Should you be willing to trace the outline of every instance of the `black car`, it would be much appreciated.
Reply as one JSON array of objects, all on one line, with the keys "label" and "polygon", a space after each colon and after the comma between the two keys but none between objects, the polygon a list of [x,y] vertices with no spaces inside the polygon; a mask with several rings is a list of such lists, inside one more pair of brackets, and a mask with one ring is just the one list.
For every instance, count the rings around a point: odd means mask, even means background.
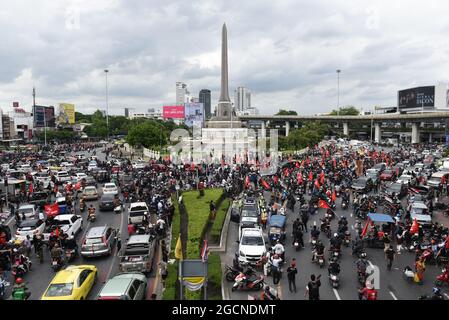
[{"label": "black car", "polygon": [[97,182],[94,177],[90,176],[87,176],[85,179],[86,186],[96,186],[97,184]]},{"label": "black car", "polygon": [[364,177],[360,177],[357,179],[353,181],[351,188],[356,192],[370,192],[373,188],[373,182],[371,178],[366,176]]},{"label": "black car", "polygon": [[394,182],[389,185],[388,186],[385,190],[385,194],[386,194],[391,197],[393,194],[394,193],[400,199],[404,197],[408,193],[408,189],[406,185],[401,183]]},{"label": "black car", "polygon": [[103,194],[101,197],[99,204],[99,209],[102,211],[110,211],[114,210],[114,202],[115,196],[111,194]]},{"label": "black car", "polygon": [[230,219],[231,221],[236,223],[240,223],[240,214],[238,208],[232,208],[231,211],[231,215]]},{"label": "black car", "polygon": [[40,192],[36,192],[32,193],[29,203],[32,204],[33,204],[37,207],[42,208],[40,209],[44,208],[45,205],[50,202],[49,199],[49,195],[47,192],[43,191],[38,191]]}]

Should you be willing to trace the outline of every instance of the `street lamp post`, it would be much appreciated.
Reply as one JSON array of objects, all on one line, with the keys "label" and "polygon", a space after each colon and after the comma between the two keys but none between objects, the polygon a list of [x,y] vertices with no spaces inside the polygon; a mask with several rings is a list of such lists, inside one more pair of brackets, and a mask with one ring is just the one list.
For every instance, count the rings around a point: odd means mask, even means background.
[{"label": "street lamp post", "polygon": [[106,77],[106,113],[107,131],[107,137],[109,141],[109,113],[108,96],[108,74],[109,70],[107,69],[104,70]]},{"label": "street lamp post", "polygon": [[339,103],[339,97],[340,91],[339,93],[340,83],[340,76],[341,70],[339,69],[336,70],[337,74],[337,115],[339,115],[339,108],[340,110]]}]

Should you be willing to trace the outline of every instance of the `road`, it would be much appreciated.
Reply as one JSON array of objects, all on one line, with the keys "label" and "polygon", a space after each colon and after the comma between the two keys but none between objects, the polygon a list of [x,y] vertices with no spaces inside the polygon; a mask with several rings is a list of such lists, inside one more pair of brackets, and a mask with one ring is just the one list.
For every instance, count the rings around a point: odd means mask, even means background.
[{"label": "road", "polygon": [[[122,247],[124,246],[128,237],[127,225],[128,217],[127,213],[128,203],[125,207],[121,214],[117,214],[112,211],[100,211],[98,206],[100,201],[89,201],[85,203],[89,206],[91,204],[95,207],[97,219],[92,223],[87,221],[87,210],[81,214],[83,218],[83,229],[77,237],[78,246],[81,248],[81,243],[84,236],[91,227],[107,225],[120,230],[122,242]],[[44,250],[44,263],[40,264],[32,251],[31,259],[33,263],[31,271],[24,277],[31,294],[30,300],[38,300],[42,296],[55,274],[50,265],[50,254],[48,250]],[[89,300],[95,299],[106,282],[118,272],[119,258],[117,255],[117,248],[115,245],[113,253],[110,257],[102,257],[90,259],[84,259],[79,256],[69,265],[94,264],[98,269],[98,280],[89,295]],[[151,295],[156,277],[158,260],[157,262],[155,258],[153,270],[148,279],[147,292],[147,300]],[[96,149],[96,153],[99,160],[105,161],[105,154],[101,152],[101,149]],[[97,189],[101,198],[102,184],[97,184]],[[75,208],[78,215],[79,213],[79,203],[77,200]],[[81,154],[88,156],[87,152],[80,152],[76,153],[72,153],[72,155]],[[10,226],[14,229],[11,225],[15,224],[11,221]],[[12,279],[7,280],[12,282]]]},{"label": "road", "polygon": [[[309,299],[304,296],[306,286],[310,279],[311,274],[322,275],[320,294],[322,300],[351,300],[358,299],[357,290],[359,286],[356,274],[355,258],[351,254],[351,247],[347,248],[342,245],[342,257],[340,261],[341,270],[340,279],[340,285],[339,289],[333,289],[328,280],[327,275],[328,260],[326,258],[326,266],[321,269],[317,264],[311,263],[311,250],[309,242],[310,233],[304,234],[305,248],[297,252],[292,246],[292,238],[291,234],[293,222],[299,215],[299,204],[296,204],[294,212],[288,210],[287,217],[287,235],[285,247],[286,263],[290,262],[292,258],[296,258],[298,272],[296,280],[297,293],[290,293],[288,286],[288,282],[285,270],[289,267],[285,264],[283,275],[279,285],[274,285],[271,276],[266,279],[267,284],[277,289],[281,299],[296,300]],[[434,281],[437,275],[441,274],[441,268],[427,264],[423,285],[418,285],[414,283],[410,283],[403,278],[403,269],[407,266],[414,268],[414,253],[403,252],[395,258],[392,270],[388,272],[383,249],[371,249],[366,249],[370,263],[379,268],[380,280],[380,287],[378,294],[378,300],[417,300],[420,295],[431,294]],[[238,248],[238,223],[231,222],[229,230],[224,264],[232,265],[232,260]],[[230,300],[248,299],[248,295],[254,295],[259,292],[231,292],[232,283],[226,282],[225,289],[230,295]],[[352,215],[352,208],[345,211],[341,209],[341,199],[337,198],[337,216],[346,215],[350,226],[354,226],[356,219]],[[324,217],[325,209],[319,209],[318,214],[311,216],[308,224],[309,228],[315,224],[319,227],[320,223],[319,219]],[[325,257],[329,248],[329,242],[326,236],[321,234],[320,238],[326,248]],[[439,217],[440,213],[436,213],[438,221],[448,223],[447,218]],[[332,224],[332,231],[337,229],[337,219],[333,219]],[[449,298],[449,291],[445,287],[444,292],[446,298]],[[269,200],[269,193],[265,191],[265,199]],[[351,227],[351,237],[355,236],[355,231]]]}]

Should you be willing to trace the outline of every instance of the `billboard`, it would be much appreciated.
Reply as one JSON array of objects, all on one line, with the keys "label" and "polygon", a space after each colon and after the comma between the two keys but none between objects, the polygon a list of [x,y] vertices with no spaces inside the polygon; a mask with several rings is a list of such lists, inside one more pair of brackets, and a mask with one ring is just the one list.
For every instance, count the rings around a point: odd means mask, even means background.
[{"label": "billboard", "polygon": [[431,108],[435,107],[435,86],[428,86],[424,87],[420,87],[403,90],[398,92],[398,105],[400,109],[415,108]]},{"label": "billboard", "polygon": [[58,120],[58,124],[66,125],[68,124],[72,125],[75,124],[75,105],[71,104],[64,103],[60,103],[59,106]]},{"label": "billboard", "polygon": [[185,115],[185,110],[184,106],[163,106],[163,118],[166,119],[184,119]]},{"label": "billboard", "polygon": [[196,126],[201,127],[203,127],[204,121],[204,107],[203,103],[186,103],[185,106],[185,124],[190,127]]},{"label": "billboard", "polygon": [[55,127],[54,107],[52,106],[46,107],[48,106],[40,106],[36,105],[33,109],[33,119],[34,127],[36,128],[51,127]]}]

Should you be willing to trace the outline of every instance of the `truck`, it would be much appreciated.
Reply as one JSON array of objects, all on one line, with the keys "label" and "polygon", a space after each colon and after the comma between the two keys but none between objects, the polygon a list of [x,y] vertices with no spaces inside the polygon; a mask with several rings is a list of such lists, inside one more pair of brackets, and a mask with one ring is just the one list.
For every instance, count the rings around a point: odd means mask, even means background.
[{"label": "truck", "polygon": [[129,224],[141,225],[145,220],[148,221],[149,217],[149,209],[146,203],[144,202],[135,202],[130,204],[129,211],[129,219],[128,217]]},{"label": "truck", "polygon": [[156,239],[154,235],[145,234],[143,235],[132,235],[127,241],[126,245],[121,249],[120,256],[120,261],[119,268],[121,272],[141,272],[147,275],[151,273],[153,266],[153,261],[156,245]]}]

